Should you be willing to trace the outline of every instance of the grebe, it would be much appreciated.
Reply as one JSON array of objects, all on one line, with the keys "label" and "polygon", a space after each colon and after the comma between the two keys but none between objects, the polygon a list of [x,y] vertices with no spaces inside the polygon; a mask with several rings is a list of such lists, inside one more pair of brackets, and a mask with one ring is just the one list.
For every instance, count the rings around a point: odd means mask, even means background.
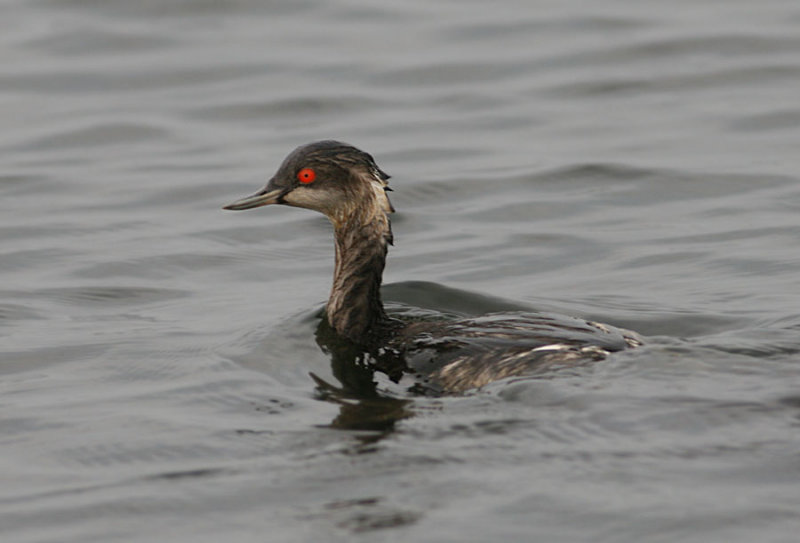
[{"label": "grebe", "polygon": [[378,167],[371,155],[348,144],[336,141],[319,141],[299,147],[289,154],[262,191],[224,206],[228,210],[244,210],[272,204],[280,204],[314,210],[325,214],[334,226],[335,264],[333,283],[325,312],[332,335],[346,343],[349,349],[363,352],[369,364],[396,381],[405,373],[415,373],[438,392],[456,393],[479,387],[501,378],[528,374],[547,367],[576,364],[605,358],[609,353],[641,345],[641,341],[635,333],[603,324],[557,315],[535,313],[503,313],[468,319],[406,322],[388,316],[381,299],[380,289],[388,246],[393,240],[389,215],[394,209],[387,196],[389,176]]}]

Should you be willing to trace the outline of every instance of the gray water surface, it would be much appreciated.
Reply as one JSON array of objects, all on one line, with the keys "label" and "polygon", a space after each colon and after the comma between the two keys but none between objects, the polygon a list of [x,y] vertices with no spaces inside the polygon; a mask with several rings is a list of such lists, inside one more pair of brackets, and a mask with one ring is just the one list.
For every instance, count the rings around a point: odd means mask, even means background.
[{"label": "gray water surface", "polygon": [[[668,542],[795,541],[800,527],[800,9],[796,1],[677,1],[342,2],[5,0],[0,23],[0,536],[13,542],[162,541],[517,541]],[[395,311],[426,310],[471,314],[520,309],[565,313],[637,330],[648,344],[593,365],[504,381],[459,397],[415,398],[378,373],[373,397],[337,396],[337,370],[314,338],[332,273],[331,230],[323,216],[278,206],[234,215],[219,208],[263,185],[287,152],[302,142],[338,138],[367,150],[392,177],[395,243],[388,260],[384,297]]]}]

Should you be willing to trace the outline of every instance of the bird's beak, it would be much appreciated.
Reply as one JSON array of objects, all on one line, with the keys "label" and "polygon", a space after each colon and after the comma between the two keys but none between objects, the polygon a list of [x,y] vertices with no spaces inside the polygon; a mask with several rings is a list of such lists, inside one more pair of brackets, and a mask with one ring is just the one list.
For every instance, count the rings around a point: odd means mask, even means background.
[{"label": "bird's beak", "polygon": [[226,210],[245,210],[268,205],[282,203],[282,198],[288,191],[285,189],[270,189],[268,187],[255,194],[233,202],[223,207]]}]

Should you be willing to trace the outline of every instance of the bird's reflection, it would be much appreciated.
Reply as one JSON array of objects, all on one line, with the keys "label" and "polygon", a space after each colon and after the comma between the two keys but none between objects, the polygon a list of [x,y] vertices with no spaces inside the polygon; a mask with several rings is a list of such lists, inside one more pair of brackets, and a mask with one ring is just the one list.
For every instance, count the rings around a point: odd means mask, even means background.
[{"label": "bird's reflection", "polygon": [[393,431],[396,422],[414,416],[411,407],[412,400],[392,397],[380,393],[375,378],[376,371],[386,374],[391,380],[397,383],[407,369],[402,359],[388,354],[378,359],[352,343],[340,337],[329,325],[327,319],[323,317],[317,327],[315,336],[318,346],[330,357],[333,376],[340,382],[338,386],[328,382],[313,373],[311,375],[317,386],[317,392],[322,399],[339,405],[339,415],[330,423],[333,428],[356,430],[369,430],[379,432],[374,439],[380,439]]}]

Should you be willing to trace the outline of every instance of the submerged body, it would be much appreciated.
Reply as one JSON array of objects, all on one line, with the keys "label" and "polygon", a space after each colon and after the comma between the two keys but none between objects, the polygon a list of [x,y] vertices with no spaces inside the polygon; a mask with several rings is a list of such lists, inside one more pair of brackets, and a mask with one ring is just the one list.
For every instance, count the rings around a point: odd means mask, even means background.
[{"label": "submerged body", "polygon": [[241,210],[273,204],[281,204],[316,210],[326,215],[333,224],[336,254],[333,284],[326,309],[327,321],[335,335],[366,353],[374,366],[396,380],[405,372],[414,373],[443,392],[460,392],[505,377],[528,374],[542,367],[601,359],[610,353],[642,344],[634,333],[609,326],[568,317],[535,313],[508,313],[463,320],[422,321],[409,323],[388,317],[381,300],[380,289],[388,246],[393,240],[389,216],[394,210],[388,198],[388,177],[368,154],[342,142],[322,141],[299,147],[288,156],[265,188],[258,193],[230,204],[224,209]]}]

